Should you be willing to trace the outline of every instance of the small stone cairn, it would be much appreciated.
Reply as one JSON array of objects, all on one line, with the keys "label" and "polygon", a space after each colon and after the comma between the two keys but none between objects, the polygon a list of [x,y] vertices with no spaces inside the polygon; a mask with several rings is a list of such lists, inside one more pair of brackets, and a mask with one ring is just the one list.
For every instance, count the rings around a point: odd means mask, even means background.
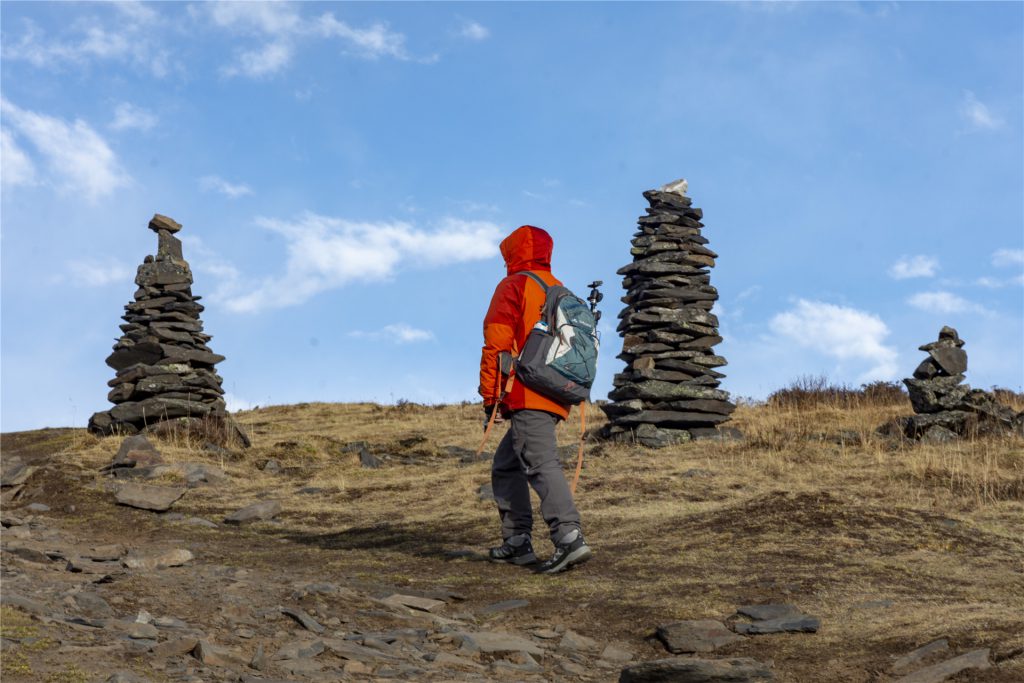
[{"label": "small stone cairn", "polygon": [[214,366],[226,358],[212,352],[208,345],[211,336],[204,333],[200,315],[204,308],[198,301],[202,298],[191,294],[192,273],[182,254],[182,242],[174,235],[183,227],[168,216],[155,214],[148,227],[159,235],[157,256],[146,256],[136,275],[135,282],[138,286],[133,302],[125,306],[124,324],[120,325],[123,334],[117,341],[105,363],[117,371],[116,377],[107,384],[112,388],[107,397],[116,406],[108,411],[97,412],[90,418],[88,427],[91,432],[104,435],[115,433],[134,434],[153,424],[168,420],[214,418],[233,425],[227,417],[221,378],[214,370]]},{"label": "small stone cairn", "polygon": [[618,271],[627,291],[618,329],[623,338],[623,351],[618,357],[626,362],[625,372],[615,375],[609,402],[601,407],[610,420],[602,435],[613,440],[658,447],[700,438],[739,437],[735,428],[719,428],[736,408],[725,391],[718,389],[723,374],[714,369],[726,365],[726,359],[713,353],[713,347],[723,340],[718,333],[718,318],[710,312],[719,295],[710,282],[709,271],[718,255],[707,247],[708,240],[701,235],[703,213],[686,195],[687,181],[679,180],[643,194],[650,204],[646,215],[638,218],[639,229],[632,240],[634,261]]},{"label": "small stone cairn", "polygon": [[967,366],[967,353],[962,349],[964,342],[953,327],[945,326],[940,330],[937,340],[920,346],[920,350],[928,353],[928,357],[914,370],[913,378],[904,379],[915,415],[898,419],[894,429],[909,438],[938,442],[950,441],[958,437],[1015,432],[1024,435],[1024,412],[1018,415],[1012,409],[997,402],[992,393],[973,388],[963,383]]}]

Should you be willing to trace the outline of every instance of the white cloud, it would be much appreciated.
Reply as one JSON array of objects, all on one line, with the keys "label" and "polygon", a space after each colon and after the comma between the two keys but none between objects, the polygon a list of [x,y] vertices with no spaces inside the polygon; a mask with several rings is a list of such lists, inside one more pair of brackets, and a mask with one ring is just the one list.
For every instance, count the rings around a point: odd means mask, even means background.
[{"label": "white cloud", "polygon": [[985,312],[984,308],[957,295],[946,291],[919,292],[907,300],[910,305],[922,310],[933,313],[944,313]]},{"label": "white cloud", "polygon": [[252,194],[252,189],[247,185],[243,183],[235,184],[227,181],[215,175],[210,175],[200,178],[199,183],[201,188],[205,191],[213,191],[218,192],[232,199]]},{"label": "white cloud", "polygon": [[260,78],[274,75],[286,69],[292,63],[298,43],[313,39],[336,40],[344,45],[346,53],[369,59],[390,57],[401,60],[411,59],[405,47],[405,35],[391,30],[383,22],[376,22],[364,28],[355,27],[327,12],[317,17],[307,19],[300,14],[297,4],[281,2],[232,2],[222,1],[190,6],[189,13],[196,19],[208,18],[214,27],[265,40],[264,44],[253,49],[238,50],[233,63],[222,68],[221,72],[226,76],[243,76],[251,78]]},{"label": "white cloud", "polygon": [[495,224],[484,221],[467,221],[450,218],[444,219],[431,231],[419,229],[406,222],[358,222],[307,213],[292,222],[262,218],[257,220],[257,224],[284,237],[288,256],[284,275],[270,278],[245,290],[236,285],[234,293],[224,293],[227,309],[237,312],[253,312],[301,304],[317,293],[340,287],[354,280],[381,281],[390,279],[401,269],[407,267],[428,268],[495,257],[498,253],[497,245],[502,233]]},{"label": "white cloud", "polygon": [[115,130],[136,129],[147,131],[156,126],[159,120],[157,116],[151,112],[136,105],[126,102],[121,102],[115,109],[115,116],[114,120],[109,127]]},{"label": "white cloud", "polygon": [[404,323],[388,324],[378,331],[353,331],[349,333],[350,337],[369,340],[382,341],[387,341],[397,344],[404,344],[430,341],[435,339],[433,332],[412,327]]},{"label": "white cloud", "polygon": [[1004,124],[1003,120],[994,115],[985,104],[978,100],[973,92],[969,91],[965,91],[964,98],[961,105],[961,113],[967,120],[973,128],[981,130],[993,130],[1001,128]]},{"label": "white cloud", "polygon": [[101,262],[93,260],[83,260],[68,263],[67,269],[68,273],[67,277],[60,280],[73,284],[94,287],[100,287],[114,283],[125,284],[131,281],[134,275],[134,271],[128,267],[116,261]]},{"label": "white cloud", "polygon": [[127,62],[149,71],[160,79],[170,72],[170,53],[160,45],[159,33],[153,29],[161,20],[160,14],[151,7],[140,3],[127,2],[123,3],[95,3],[92,7],[113,8],[116,13],[116,20],[105,23],[95,16],[83,18],[69,23],[59,38],[50,38],[32,21],[24,20],[24,31],[18,40],[4,40],[1,53],[6,60],[24,61],[38,68],[57,69],[68,65],[78,67],[86,66],[94,61],[114,61]]},{"label": "white cloud", "polygon": [[17,144],[12,134],[7,129],[0,129],[0,167],[0,181],[4,186],[33,185],[36,181],[36,172],[35,167],[31,160]]},{"label": "white cloud", "polygon": [[894,279],[906,279],[922,277],[933,277],[938,269],[939,265],[938,259],[934,257],[923,255],[917,255],[913,256],[903,256],[894,263],[888,270],[889,276]]},{"label": "white cloud", "polygon": [[883,343],[890,330],[877,315],[855,309],[817,301],[809,301],[800,299],[791,310],[778,314],[771,319],[770,327],[775,333],[789,342],[844,362],[858,361],[871,365],[858,377],[861,382],[890,379],[896,376],[898,370],[896,350]]},{"label": "white cloud", "polygon": [[292,48],[284,42],[271,42],[256,50],[243,50],[238,52],[235,63],[222,68],[221,72],[226,76],[245,76],[251,78],[259,78],[273,75],[281,71],[290,64],[293,54]]},{"label": "white cloud", "polygon": [[242,411],[252,410],[259,407],[258,403],[242,398],[230,392],[226,392],[223,396],[226,403],[226,407],[227,411],[232,413]]},{"label": "white cloud", "polygon": [[61,179],[61,187],[66,190],[83,193],[91,202],[129,183],[131,179],[122,169],[114,153],[103,138],[82,120],[76,119],[71,125],[57,118],[22,109],[4,99],[0,99],[0,108],[6,121],[22,136],[28,140],[45,159],[51,173]]},{"label": "white cloud", "polygon": [[463,20],[460,30],[460,35],[464,38],[474,41],[482,41],[487,39],[490,35],[489,29],[477,22],[472,20]]},{"label": "white cloud", "polygon": [[1024,249],[1016,249],[1002,248],[993,253],[991,259],[992,265],[998,267],[1015,266],[1024,266]]}]

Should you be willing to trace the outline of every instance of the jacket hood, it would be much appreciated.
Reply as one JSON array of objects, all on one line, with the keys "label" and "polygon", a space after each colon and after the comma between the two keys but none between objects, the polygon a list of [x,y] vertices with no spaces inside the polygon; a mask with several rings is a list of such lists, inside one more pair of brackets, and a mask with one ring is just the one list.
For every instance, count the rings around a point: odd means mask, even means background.
[{"label": "jacket hood", "polygon": [[545,230],[534,226],[524,225],[512,232],[500,245],[500,251],[505,261],[508,276],[520,271],[532,270],[551,271],[551,257],[553,249],[553,240]]}]

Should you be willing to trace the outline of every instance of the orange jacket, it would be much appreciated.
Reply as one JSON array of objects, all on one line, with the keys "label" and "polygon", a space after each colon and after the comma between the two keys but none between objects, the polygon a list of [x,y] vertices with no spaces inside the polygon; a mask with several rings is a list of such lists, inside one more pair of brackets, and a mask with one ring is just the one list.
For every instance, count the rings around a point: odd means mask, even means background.
[{"label": "orange jacket", "polygon": [[[499,401],[506,379],[499,371],[498,354],[503,351],[516,355],[522,350],[529,332],[539,319],[546,295],[538,284],[525,275],[514,275],[522,271],[532,271],[549,285],[561,285],[560,281],[552,275],[550,265],[553,242],[548,232],[534,226],[524,225],[512,232],[499,246],[509,274],[497,285],[484,321],[484,345],[482,351],[479,392],[487,406]],[[502,401],[503,413],[523,409],[543,410],[566,419],[570,407],[553,401],[527,387],[515,380],[509,393]]]}]

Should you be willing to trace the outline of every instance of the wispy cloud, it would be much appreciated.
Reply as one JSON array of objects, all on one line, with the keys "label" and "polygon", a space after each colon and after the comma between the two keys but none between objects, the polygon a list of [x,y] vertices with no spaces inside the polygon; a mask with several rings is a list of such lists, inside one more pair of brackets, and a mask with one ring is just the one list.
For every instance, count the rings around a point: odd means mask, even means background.
[{"label": "wispy cloud", "polygon": [[91,202],[129,183],[131,179],[122,169],[115,154],[104,139],[86,123],[78,118],[71,124],[57,118],[23,109],[4,99],[0,99],[0,108],[7,123],[32,144],[35,149],[45,160],[51,176],[57,179],[60,187],[64,190],[83,193]]},{"label": "wispy cloud", "polygon": [[1003,127],[1004,121],[992,113],[986,104],[977,99],[976,95],[971,91],[965,91],[964,97],[961,104],[961,114],[967,120],[971,127],[977,130],[995,130]]},{"label": "wispy cloud", "polygon": [[221,68],[221,74],[230,77],[266,78],[282,72],[290,66],[301,43],[310,40],[336,40],[342,45],[344,53],[367,59],[378,59],[384,57],[406,60],[411,59],[405,47],[405,35],[391,30],[384,22],[375,22],[366,27],[357,27],[337,18],[331,11],[310,19],[302,15],[298,4],[281,2],[241,2],[219,1],[190,6],[189,12],[195,19],[208,21],[212,26],[238,34],[251,36],[263,43],[255,47],[236,50],[235,61]]},{"label": "wispy cloud", "polygon": [[992,265],[997,267],[1018,266],[1024,266],[1024,249],[1001,248],[995,251],[992,255],[991,259]]},{"label": "wispy cloud", "polygon": [[233,199],[254,193],[249,186],[243,183],[231,183],[216,175],[208,175],[199,179],[200,188],[205,191],[214,191]]},{"label": "wispy cloud", "polygon": [[237,282],[233,291],[225,291],[223,298],[228,309],[237,312],[255,312],[301,304],[318,293],[340,287],[352,281],[381,281],[390,279],[404,268],[430,268],[495,257],[498,253],[497,245],[502,233],[494,223],[446,218],[431,230],[420,229],[407,222],[358,222],[307,213],[292,222],[263,218],[256,220],[259,226],[282,236],[286,242],[287,259],[284,273],[243,289]]},{"label": "wispy cloud", "polygon": [[36,172],[35,167],[28,155],[19,147],[12,134],[7,129],[0,129],[0,156],[2,156],[2,163],[0,163],[0,181],[4,186],[34,185],[36,181]]},{"label": "wispy cloud", "polygon": [[23,31],[17,40],[4,40],[1,55],[7,60],[26,62],[38,68],[59,69],[67,66],[82,67],[96,61],[125,62],[149,71],[158,78],[166,76],[171,70],[171,59],[169,51],[161,45],[159,32],[152,29],[161,23],[161,14],[150,6],[136,2],[94,3],[92,9],[100,9],[104,17],[92,16],[69,22],[61,36],[50,37],[29,19],[23,22]]},{"label": "wispy cloud", "polygon": [[67,275],[58,280],[80,286],[99,287],[115,283],[124,284],[130,282],[134,274],[133,270],[120,262],[114,261],[79,260],[67,263]]},{"label": "wispy cloud", "polygon": [[931,291],[918,293],[910,297],[907,301],[913,307],[932,313],[944,313],[987,312],[983,307],[960,296],[947,291]]},{"label": "wispy cloud", "polygon": [[933,277],[938,269],[939,265],[938,259],[932,256],[920,255],[913,256],[902,256],[887,270],[890,277],[897,280],[923,277]]},{"label": "wispy cloud", "polygon": [[890,331],[884,322],[876,315],[853,308],[821,302],[799,299],[791,310],[775,315],[770,322],[770,329],[778,336],[799,347],[806,348],[842,362],[862,363],[870,366],[860,374],[859,381],[884,380],[894,378],[898,370],[896,349],[883,343]]},{"label": "wispy cloud", "polygon": [[490,37],[490,32],[488,28],[475,21],[463,18],[459,31],[460,36],[472,41],[483,41]]},{"label": "wispy cloud", "polygon": [[147,131],[155,127],[159,121],[158,117],[150,111],[128,102],[122,102],[115,107],[114,118],[109,127],[115,130],[135,129]]},{"label": "wispy cloud", "polygon": [[367,340],[384,341],[399,344],[417,343],[434,340],[435,336],[432,331],[415,328],[403,323],[388,324],[378,331],[365,331],[357,330],[349,333],[350,337]]}]

